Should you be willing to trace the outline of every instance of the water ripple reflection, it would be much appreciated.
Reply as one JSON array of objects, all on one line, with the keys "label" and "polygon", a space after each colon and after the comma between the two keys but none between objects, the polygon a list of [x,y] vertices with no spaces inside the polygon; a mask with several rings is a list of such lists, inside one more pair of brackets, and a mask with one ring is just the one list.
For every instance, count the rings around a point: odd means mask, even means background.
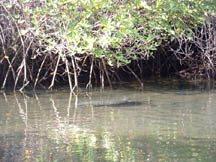
[{"label": "water ripple reflection", "polygon": [[27,95],[19,93],[4,92],[0,92],[0,161],[117,161],[153,161],[169,161],[173,162],[186,161],[198,161],[213,162],[216,158],[216,94],[214,90],[210,91],[188,90],[165,90],[157,89],[147,87],[146,89],[137,91],[129,89],[121,88],[114,90],[95,90],[90,93],[83,92],[78,95],[71,94],[66,90],[61,90],[51,93],[46,91],[28,92],[32,95]]}]

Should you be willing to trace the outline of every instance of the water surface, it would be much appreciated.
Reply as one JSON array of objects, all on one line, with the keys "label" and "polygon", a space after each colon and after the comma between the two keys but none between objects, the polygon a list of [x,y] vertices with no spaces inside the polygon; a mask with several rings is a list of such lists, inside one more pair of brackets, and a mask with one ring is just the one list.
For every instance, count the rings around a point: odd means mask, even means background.
[{"label": "water surface", "polygon": [[136,84],[126,84],[117,88],[113,89],[108,88],[103,90],[97,88],[87,92],[83,89],[78,95],[74,95],[69,92],[68,87],[53,91],[38,90],[34,92],[30,91],[23,94],[19,92],[0,92],[0,162],[35,161],[60,161],[77,162],[81,161],[110,162],[114,161],[133,162],[165,162],[179,162],[196,161],[214,162],[216,158],[216,91],[213,89],[209,89],[167,82],[159,84],[145,84],[144,89],[140,89]]}]

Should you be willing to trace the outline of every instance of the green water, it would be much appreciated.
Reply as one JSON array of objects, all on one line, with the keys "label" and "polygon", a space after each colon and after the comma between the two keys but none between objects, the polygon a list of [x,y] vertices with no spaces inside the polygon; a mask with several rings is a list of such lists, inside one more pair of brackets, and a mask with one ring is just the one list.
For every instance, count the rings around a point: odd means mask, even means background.
[{"label": "green water", "polygon": [[[158,84],[158,83],[145,84],[144,89],[140,89],[138,85],[134,84],[126,84],[114,89],[95,89],[87,92],[83,88],[78,95],[71,94],[67,87],[52,91],[38,90],[34,92],[29,91],[23,94],[18,91],[17,93],[0,91],[0,162],[18,162],[22,161],[55,162],[80,162],[84,161],[89,162],[175,162],[215,162],[216,158],[216,89],[203,87],[184,84],[166,82]],[[127,104],[129,102],[134,104]]]}]

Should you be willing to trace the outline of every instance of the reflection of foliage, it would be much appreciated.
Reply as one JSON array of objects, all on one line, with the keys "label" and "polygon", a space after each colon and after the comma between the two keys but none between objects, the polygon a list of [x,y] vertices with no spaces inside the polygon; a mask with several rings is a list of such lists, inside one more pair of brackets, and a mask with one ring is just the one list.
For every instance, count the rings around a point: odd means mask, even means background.
[{"label": "reflection of foliage", "polygon": [[132,144],[134,149],[135,149],[136,153],[142,151],[143,154],[136,154],[138,158],[138,159],[142,159],[144,161],[168,161],[172,162],[177,161],[175,162],[182,161],[206,161],[213,162],[216,157],[214,153],[216,150],[216,142],[214,139],[213,141],[208,139],[202,139],[190,138],[192,139],[183,138],[176,140],[168,138],[146,137],[145,139],[143,136],[139,136],[134,139]]},{"label": "reflection of foliage", "polygon": [[[187,110],[175,108],[176,109],[162,110],[166,117],[172,118],[171,121],[167,120],[150,119],[144,120],[140,127],[134,126],[138,122],[133,122],[134,118],[128,118],[131,123],[124,125],[119,129],[121,125],[128,113],[127,109],[112,109],[112,115],[104,119],[95,120],[93,124],[99,123],[100,126],[96,125],[90,125],[92,120],[101,115],[96,112],[106,113],[100,108],[94,108],[95,117],[85,115],[93,113],[89,105],[85,106],[77,107],[78,97],[70,95],[64,91],[63,93],[49,94],[43,93],[33,94],[26,96],[16,92],[15,96],[4,94],[6,101],[2,100],[1,105],[7,105],[1,110],[0,119],[0,124],[3,125],[0,134],[0,154],[3,154],[3,162],[14,153],[21,159],[26,158],[26,160],[45,162],[50,161],[96,161],[110,162],[129,161],[133,162],[146,161],[169,161],[173,162],[184,161],[207,161],[214,162],[216,158],[216,145],[214,129],[212,126],[215,120],[213,115],[205,121],[205,115],[201,115],[197,116],[197,113],[202,106],[196,106],[195,111],[192,107],[191,101],[185,102]],[[207,105],[210,110],[215,96],[211,94],[202,96],[202,103]],[[172,102],[183,100],[185,96],[188,97],[198,93],[191,93],[172,98]],[[103,96],[99,99],[108,99],[103,95],[109,95],[108,91],[103,92],[96,95]],[[150,115],[160,118],[164,116],[157,111]],[[208,127],[210,125],[209,120],[211,121],[211,132],[200,132],[200,129],[210,130]],[[183,121],[175,121],[173,115],[183,115],[183,117],[177,118]],[[138,111],[148,115],[150,109],[143,109]],[[177,131],[179,122],[185,127]],[[213,111],[207,111],[206,113],[216,114],[212,106]],[[198,125],[201,127],[194,127],[200,120],[202,125]],[[128,131],[124,126],[131,126]],[[106,109],[110,114],[111,107]],[[157,124],[162,121],[168,123]],[[135,112],[134,108],[130,114]],[[190,121],[183,120],[190,118]],[[163,96],[168,95],[163,92]],[[92,96],[93,101],[96,96]],[[75,109],[72,103],[75,103]],[[145,130],[142,129],[145,124]],[[178,122],[173,124],[172,121]],[[197,99],[193,97],[189,99]],[[109,122],[109,126],[105,125]],[[186,129],[190,129],[189,133]],[[165,91],[171,92],[166,89]]]},{"label": "reflection of foliage", "polygon": [[58,148],[59,146],[59,151],[63,153],[65,149],[67,150],[67,154],[70,154],[71,158],[80,161],[84,161],[88,162],[93,161],[108,161],[112,162],[127,161],[132,161],[130,162],[136,161],[135,153],[135,149],[132,148],[130,142],[126,142],[120,137],[115,137],[109,132],[105,131],[100,132],[100,134],[96,135],[89,133],[85,130],[74,133],[65,134],[63,135],[60,130],[56,135],[56,131],[52,132],[53,131],[49,131],[50,133],[49,138],[51,139],[51,143],[57,144]]},{"label": "reflection of foliage", "polygon": [[76,161],[93,161],[95,157],[96,151],[96,137],[94,134],[88,133],[84,130],[75,131],[75,130],[68,128],[66,130],[62,129],[58,129],[58,130],[53,129],[49,130],[49,135],[48,135],[51,140],[51,143],[57,144],[58,145],[60,154],[64,152],[65,151],[67,151],[67,154],[71,154],[72,155],[72,159],[76,159]]},{"label": "reflection of foliage", "polygon": [[[78,161],[82,161],[91,162],[89,161],[117,162],[121,161],[123,162],[128,161],[132,162],[145,161],[155,162],[156,161],[185,161],[189,160],[196,161],[208,161],[213,162],[216,157],[216,155],[214,154],[216,146],[216,141],[213,140],[192,138],[185,140],[185,138],[173,139],[165,137],[149,136],[142,136],[130,137],[119,135],[113,135],[109,132],[105,131],[100,131],[100,133],[96,135],[92,134],[87,131],[84,131],[80,134],[76,135],[76,139],[73,134],[71,137],[68,136],[69,143],[60,142],[60,140],[56,141],[55,137],[50,136],[52,142],[55,146],[59,148],[59,152],[58,156],[63,156],[65,151],[68,156],[72,159]],[[56,154],[55,158],[58,158]]]}]

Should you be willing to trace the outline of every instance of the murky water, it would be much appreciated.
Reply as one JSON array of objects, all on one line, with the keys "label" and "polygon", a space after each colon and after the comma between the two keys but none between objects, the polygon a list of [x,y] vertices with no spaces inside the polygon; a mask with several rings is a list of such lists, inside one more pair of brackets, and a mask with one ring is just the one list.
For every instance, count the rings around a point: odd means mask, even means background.
[{"label": "murky water", "polygon": [[142,89],[136,88],[136,85],[128,84],[113,90],[109,89],[101,90],[96,88],[90,92],[83,91],[76,95],[70,94],[67,88],[54,91],[41,91],[21,93],[5,92],[0,92],[0,162],[11,162],[28,161],[51,162],[55,161],[62,162],[80,162],[85,161],[104,162],[108,161],[125,162],[194,162],[215,162],[216,158],[216,90],[212,89],[199,88],[186,85],[167,83],[162,84],[148,84]]}]

